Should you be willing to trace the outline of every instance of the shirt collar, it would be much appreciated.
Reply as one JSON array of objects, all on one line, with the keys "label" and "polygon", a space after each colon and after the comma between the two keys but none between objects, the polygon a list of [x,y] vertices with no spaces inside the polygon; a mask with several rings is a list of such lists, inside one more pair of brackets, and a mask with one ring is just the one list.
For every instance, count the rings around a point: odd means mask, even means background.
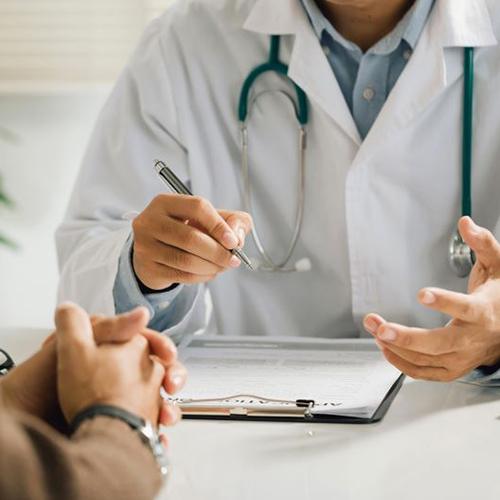
[{"label": "shirt collar", "polygon": [[[435,0],[416,0],[414,4],[397,25],[394,30],[372,47],[368,52],[381,55],[391,53],[399,46],[402,40],[406,41],[413,51],[414,50],[426,23],[426,22]],[[358,46],[352,42],[344,38],[333,26],[322,13],[314,0],[300,0],[304,7],[314,30],[319,39],[322,40],[325,31],[337,42],[350,51],[361,52]]]}]

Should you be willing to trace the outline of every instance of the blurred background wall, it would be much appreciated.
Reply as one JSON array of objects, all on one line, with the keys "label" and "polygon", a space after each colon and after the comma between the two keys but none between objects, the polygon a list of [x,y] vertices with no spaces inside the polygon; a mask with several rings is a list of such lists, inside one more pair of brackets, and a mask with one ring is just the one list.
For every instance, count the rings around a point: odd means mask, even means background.
[{"label": "blurred background wall", "polygon": [[53,234],[63,215],[79,166],[81,158],[97,115],[117,76],[146,24],[169,6],[170,0],[0,0],[0,168],[1,188],[14,202],[13,208],[0,207],[0,235],[6,235],[17,244],[17,250],[0,245],[0,326],[51,327],[58,277]]}]

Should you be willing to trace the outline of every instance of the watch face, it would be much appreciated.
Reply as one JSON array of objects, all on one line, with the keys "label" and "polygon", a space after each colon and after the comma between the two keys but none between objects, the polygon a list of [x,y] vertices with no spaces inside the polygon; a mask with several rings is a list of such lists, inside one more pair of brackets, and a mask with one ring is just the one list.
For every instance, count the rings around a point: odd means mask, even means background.
[{"label": "watch face", "polygon": [[4,375],[11,369],[15,366],[13,361],[11,357],[7,354],[7,352],[2,349],[0,349],[0,375]]}]

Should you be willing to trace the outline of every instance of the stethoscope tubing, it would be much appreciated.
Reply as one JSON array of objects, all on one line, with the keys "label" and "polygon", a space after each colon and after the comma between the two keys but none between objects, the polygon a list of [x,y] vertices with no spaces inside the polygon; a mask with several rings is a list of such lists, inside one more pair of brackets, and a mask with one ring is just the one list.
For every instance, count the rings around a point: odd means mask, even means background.
[{"label": "stethoscope tubing", "polygon": [[[245,210],[252,214],[251,183],[249,170],[247,121],[251,113],[251,109],[258,95],[249,100],[251,89],[258,77],[267,72],[275,72],[291,82],[297,92],[297,106],[289,95],[284,93],[292,100],[299,125],[299,178],[298,205],[293,233],[285,255],[279,263],[275,263],[264,246],[255,225],[251,232],[256,247],[264,263],[259,270],[292,272],[296,269],[288,264],[296,247],[302,229],[305,198],[305,162],[308,115],[308,100],[304,92],[288,76],[288,66],[279,60],[280,35],[272,35],[268,61],[254,68],[244,81],[240,94],[238,113],[240,124],[241,144],[242,154],[241,163],[243,182],[243,197]],[[461,212],[462,216],[472,216],[472,166],[473,144],[474,86],[475,73],[474,66],[475,51],[473,47],[464,47],[463,127],[462,134],[462,175]],[[474,254],[456,229],[451,237],[449,248],[449,263],[455,274],[460,277],[468,277],[475,261]]]}]

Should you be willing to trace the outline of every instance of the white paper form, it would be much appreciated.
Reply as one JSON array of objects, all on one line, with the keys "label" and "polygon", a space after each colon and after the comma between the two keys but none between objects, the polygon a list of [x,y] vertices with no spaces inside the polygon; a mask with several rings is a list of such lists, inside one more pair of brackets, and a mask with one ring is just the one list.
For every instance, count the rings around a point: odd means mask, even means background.
[{"label": "white paper form", "polygon": [[[179,348],[179,355],[189,372],[188,381],[184,389],[173,399],[182,404],[192,400],[218,399],[216,401],[204,402],[204,406],[221,407],[240,407],[251,408],[296,406],[295,400],[314,400],[313,414],[322,414],[371,418],[401,373],[387,362],[371,339],[342,339],[328,340],[324,339],[273,337],[211,337],[199,335],[186,340]],[[277,404],[261,398],[283,401]],[[236,395],[252,395],[257,397],[234,397]]]}]

